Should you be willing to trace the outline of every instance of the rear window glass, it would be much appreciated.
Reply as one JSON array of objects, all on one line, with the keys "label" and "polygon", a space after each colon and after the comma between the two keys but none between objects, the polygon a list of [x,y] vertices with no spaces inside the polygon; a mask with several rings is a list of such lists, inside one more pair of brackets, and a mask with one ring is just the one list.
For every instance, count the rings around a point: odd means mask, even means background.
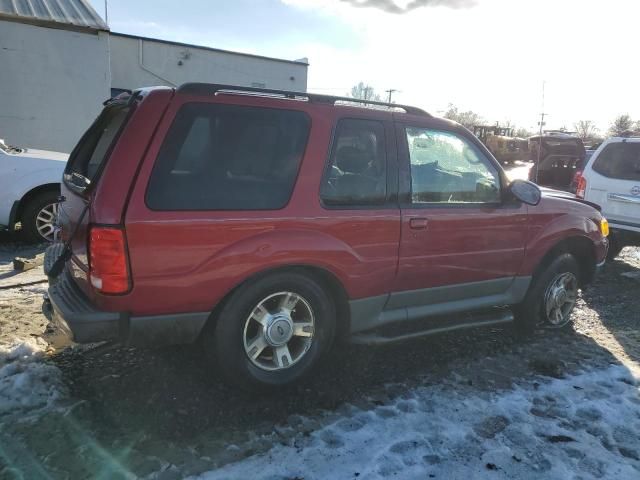
[{"label": "rear window glass", "polygon": [[612,143],[606,146],[594,161],[593,170],[602,175],[611,178],[626,180],[640,181],[640,142],[621,142],[617,143]]},{"label": "rear window glass", "polygon": [[183,106],[178,113],[164,141],[153,169],[146,194],[146,201],[149,208],[157,210],[266,210],[283,208],[290,199],[308,137],[310,123],[308,117],[302,112],[264,108],[192,103]]},{"label": "rear window glass", "polygon": [[126,120],[130,107],[122,105],[114,105],[106,107],[82,138],[72,153],[69,160],[66,172],[79,174],[91,181],[95,180],[96,176],[105,160],[110,149]]}]

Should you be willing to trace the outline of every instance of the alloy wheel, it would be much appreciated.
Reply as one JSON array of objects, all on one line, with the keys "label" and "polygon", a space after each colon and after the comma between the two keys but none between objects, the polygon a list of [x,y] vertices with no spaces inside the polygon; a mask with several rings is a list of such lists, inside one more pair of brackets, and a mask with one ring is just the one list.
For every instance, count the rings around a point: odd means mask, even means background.
[{"label": "alloy wheel", "polygon": [[36,217],[36,229],[39,235],[46,241],[50,242],[54,241],[55,223],[58,211],[58,203],[52,203],[43,207],[38,213]]},{"label": "alloy wheel", "polygon": [[569,324],[570,317],[577,300],[578,288],[578,281],[575,275],[570,272],[565,272],[557,275],[552,281],[546,291],[544,299],[544,312],[547,326],[554,328],[559,328]]},{"label": "alloy wheel", "polygon": [[258,368],[268,371],[275,371],[287,369],[301,360],[309,350],[314,339],[315,320],[313,311],[308,301],[299,294],[288,291],[283,291],[268,296],[260,301],[254,308],[245,322],[243,333],[244,350],[250,361]]}]

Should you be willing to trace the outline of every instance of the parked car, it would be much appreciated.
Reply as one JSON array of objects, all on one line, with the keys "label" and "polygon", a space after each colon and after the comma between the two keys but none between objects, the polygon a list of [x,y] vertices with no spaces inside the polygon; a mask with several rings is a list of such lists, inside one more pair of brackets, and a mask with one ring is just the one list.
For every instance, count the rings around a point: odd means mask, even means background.
[{"label": "parked car", "polygon": [[17,225],[21,225],[21,232],[25,240],[32,242],[52,241],[54,237],[54,223],[57,213],[57,205],[62,177],[68,156],[64,153],[8,146],[4,141],[0,139],[0,229],[14,231]]},{"label": "parked car", "polygon": [[[469,327],[511,323],[526,333],[541,324],[553,329],[568,326],[579,288],[589,283],[607,254],[607,222],[592,204],[551,191],[543,194],[536,185],[522,180],[509,183],[499,163],[473,134],[454,122],[438,119],[415,107],[383,104],[312,94],[188,83],[176,89],[162,87],[140,90],[131,96],[110,101],[72,153],[63,176],[62,238],[71,248],[58,243],[48,248],[45,263],[52,280],[43,309],[78,342],[117,341],[134,346],[199,342],[229,380],[245,387],[285,385],[308,373],[329,350],[335,337],[346,337],[357,343],[380,344]],[[67,268],[55,279],[55,270],[65,262]]]},{"label": "parked car", "polygon": [[[586,152],[582,140],[577,136],[562,132],[551,131],[545,133],[542,137],[538,136],[529,138],[531,159],[534,163],[529,172],[529,179],[539,185],[564,191],[575,193],[576,183],[584,167]],[[541,143],[543,149],[539,152]]]},{"label": "parked car", "polygon": [[604,141],[589,160],[579,181],[577,195],[601,206],[603,211],[611,223],[611,231],[609,255],[610,260],[615,258],[626,245],[640,245],[640,138],[636,137],[629,138],[615,137]]}]

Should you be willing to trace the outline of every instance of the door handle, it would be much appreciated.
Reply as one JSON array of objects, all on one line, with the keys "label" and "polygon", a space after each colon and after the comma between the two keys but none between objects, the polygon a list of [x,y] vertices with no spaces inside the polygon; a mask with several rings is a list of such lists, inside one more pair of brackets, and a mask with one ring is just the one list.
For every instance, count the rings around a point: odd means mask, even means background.
[{"label": "door handle", "polygon": [[409,222],[409,225],[411,229],[418,230],[422,230],[427,228],[428,223],[428,219],[426,218],[417,217],[415,218],[411,218]]}]

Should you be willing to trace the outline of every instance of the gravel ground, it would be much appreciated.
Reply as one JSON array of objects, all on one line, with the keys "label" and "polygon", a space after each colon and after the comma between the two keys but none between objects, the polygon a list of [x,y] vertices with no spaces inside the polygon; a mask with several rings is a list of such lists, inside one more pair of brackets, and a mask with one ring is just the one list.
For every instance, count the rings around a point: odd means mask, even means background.
[{"label": "gravel ground", "polygon": [[[593,285],[583,292],[575,313],[575,330],[565,333],[544,331],[523,342],[508,328],[477,330],[384,347],[340,346],[311,380],[273,395],[248,395],[224,386],[215,370],[203,368],[203,360],[195,347],[173,348],[159,351],[89,346],[44,350],[43,356],[62,375],[53,379],[62,398],[44,412],[0,414],[0,478],[87,478],[101,475],[107,478],[180,478],[205,472],[268,450],[275,445],[291,445],[356,408],[365,411],[390,405],[417,388],[446,384],[451,391],[473,387],[476,392],[510,390],[517,383],[537,378],[560,378],[587,369],[620,365],[637,377],[640,373],[640,249],[627,247],[616,261],[607,265]],[[40,311],[43,284],[13,289],[0,289],[0,345],[44,334],[46,322]],[[10,277],[6,264],[15,255],[34,254],[38,249],[5,242],[0,247],[0,281]],[[28,273],[33,282],[42,272]]]}]

